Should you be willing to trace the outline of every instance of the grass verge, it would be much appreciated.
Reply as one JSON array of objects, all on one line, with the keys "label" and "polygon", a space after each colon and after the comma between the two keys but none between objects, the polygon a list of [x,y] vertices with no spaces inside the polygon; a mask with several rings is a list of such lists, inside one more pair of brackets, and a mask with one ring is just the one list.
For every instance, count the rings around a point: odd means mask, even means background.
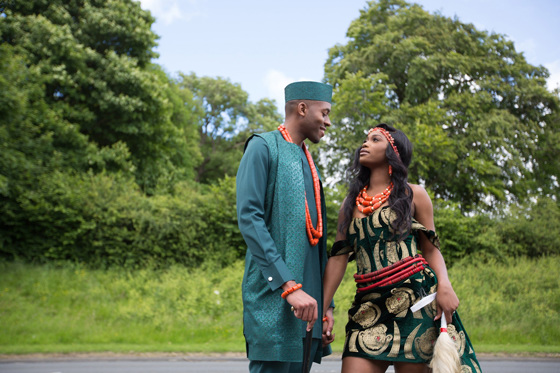
[{"label": "grass verge", "polygon": [[[167,352],[186,353],[243,352],[245,348],[242,332],[241,282],[244,263],[238,262],[224,269],[207,268],[189,269],[177,266],[162,270],[145,269],[132,271],[115,268],[107,270],[89,270],[79,266],[36,266],[18,263],[0,263],[0,354],[112,352],[116,353]],[[503,262],[479,263],[467,257],[448,271],[461,303],[459,312],[475,348],[480,353],[533,354],[560,354],[560,278],[555,270],[560,267],[560,256],[537,259],[508,259]],[[342,352],[346,312],[352,301],[355,288],[350,265],[340,289],[336,294],[335,331],[337,337],[333,347],[334,352]]]}]

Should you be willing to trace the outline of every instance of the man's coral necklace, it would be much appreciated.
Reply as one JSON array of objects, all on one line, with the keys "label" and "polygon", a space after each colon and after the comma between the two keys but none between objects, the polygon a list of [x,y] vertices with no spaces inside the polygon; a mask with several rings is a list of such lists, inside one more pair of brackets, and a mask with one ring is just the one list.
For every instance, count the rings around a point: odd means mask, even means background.
[{"label": "man's coral necklace", "polygon": [[[323,233],[323,225],[321,209],[320,190],[320,184],[318,175],[311,155],[304,144],[303,148],[309,164],[313,180],[313,184],[315,197],[315,201],[317,209],[317,229],[314,228],[311,219],[308,206],[307,197],[305,198],[306,216],[306,232],[311,246],[316,246]],[[286,141],[293,143],[293,141],[285,126],[281,125],[278,129]]]}]

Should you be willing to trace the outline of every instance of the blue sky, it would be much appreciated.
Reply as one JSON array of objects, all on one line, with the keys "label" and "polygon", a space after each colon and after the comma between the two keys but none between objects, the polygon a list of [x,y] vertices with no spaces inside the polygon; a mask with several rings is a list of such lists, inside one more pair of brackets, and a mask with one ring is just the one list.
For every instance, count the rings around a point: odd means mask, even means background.
[{"label": "blue sky", "polygon": [[[328,49],[338,43],[347,43],[346,32],[351,22],[359,16],[359,10],[367,6],[366,0],[284,0],[280,1],[250,0],[140,0],[142,7],[151,11],[156,20],[153,29],[160,37],[157,50],[160,56],[155,62],[161,65],[170,74],[193,72],[200,76],[222,77],[239,84],[249,95],[249,99],[254,102],[265,97],[274,99],[283,107],[283,89],[286,84],[299,80],[322,80],[324,73],[324,64],[328,55]],[[546,66],[552,75],[548,81],[549,90],[560,86],[560,46],[557,40],[560,33],[560,0],[418,0],[414,1],[431,13],[438,11],[447,17],[457,16],[462,22],[474,24],[477,29],[504,34],[515,43],[517,51],[523,52],[529,64]]]}]

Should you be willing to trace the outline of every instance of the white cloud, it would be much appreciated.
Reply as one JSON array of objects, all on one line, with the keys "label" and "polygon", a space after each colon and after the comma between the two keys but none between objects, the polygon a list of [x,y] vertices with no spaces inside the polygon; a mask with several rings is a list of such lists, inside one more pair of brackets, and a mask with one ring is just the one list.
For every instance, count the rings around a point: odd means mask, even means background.
[{"label": "white cloud", "polygon": [[283,112],[285,96],[284,95],[284,88],[289,84],[296,81],[307,81],[313,79],[304,78],[300,78],[296,79],[289,77],[282,72],[277,70],[272,69],[267,72],[265,77],[264,82],[267,92],[267,97],[276,100],[276,104],[280,112],[284,113]]},{"label": "white cloud", "polygon": [[547,83],[548,89],[552,91],[553,89],[560,88],[560,60],[553,61],[555,62],[545,64],[545,67],[549,70],[550,76],[547,81]]},{"label": "white cloud", "polygon": [[292,78],[288,77],[283,73],[279,71],[275,70],[269,70],[265,76],[264,81],[267,91],[267,96],[276,101],[277,106],[280,111],[283,106],[284,102],[284,87],[288,84],[294,81]]},{"label": "white cloud", "polygon": [[[162,21],[167,25],[172,23],[177,20],[183,20],[187,21],[200,15],[200,12],[196,11],[188,12],[181,11],[180,5],[185,5],[186,2],[177,0],[140,0],[142,8],[150,11],[155,18]],[[189,5],[193,6],[197,5],[195,0],[192,0],[188,1]]]}]

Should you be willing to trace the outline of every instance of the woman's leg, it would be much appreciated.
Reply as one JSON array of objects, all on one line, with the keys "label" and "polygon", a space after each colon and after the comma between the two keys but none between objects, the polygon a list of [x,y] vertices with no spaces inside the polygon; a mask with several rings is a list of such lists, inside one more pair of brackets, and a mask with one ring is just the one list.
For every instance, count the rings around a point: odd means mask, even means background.
[{"label": "woman's leg", "polygon": [[356,357],[344,357],[342,364],[342,373],[384,373],[387,369],[390,364],[388,361],[382,361],[372,360]]},{"label": "woman's leg", "polygon": [[394,363],[395,369],[395,373],[428,373],[431,371],[429,368],[428,364],[422,363],[414,363],[400,362],[396,362]]}]

